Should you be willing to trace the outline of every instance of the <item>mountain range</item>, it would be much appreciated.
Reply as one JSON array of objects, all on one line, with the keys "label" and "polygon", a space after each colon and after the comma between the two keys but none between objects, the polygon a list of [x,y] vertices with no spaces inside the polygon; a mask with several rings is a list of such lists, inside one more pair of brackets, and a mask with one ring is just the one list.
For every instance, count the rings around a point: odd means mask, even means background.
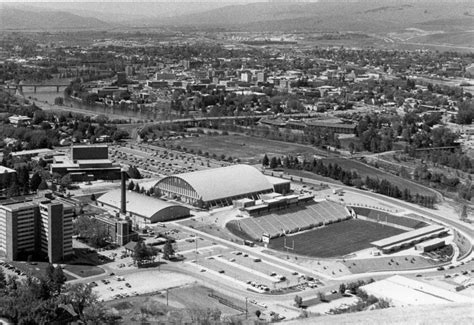
[{"label": "mountain range", "polygon": [[466,1],[449,2],[413,1],[364,1],[280,3],[257,3],[235,4],[224,2],[194,3],[119,3],[115,5],[109,2],[95,5],[82,3],[67,3],[38,7],[34,7],[30,4],[22,6],[14,6],[0,5],[0,30],[32,30],[105,29],[140,27],[148,28],[157,27],[168,27],[225,28],[235,30],[258,31],[355,31],[371,33],[400,31],[409,28],[438,31],[465,31],[474,29],[474,2]]}]

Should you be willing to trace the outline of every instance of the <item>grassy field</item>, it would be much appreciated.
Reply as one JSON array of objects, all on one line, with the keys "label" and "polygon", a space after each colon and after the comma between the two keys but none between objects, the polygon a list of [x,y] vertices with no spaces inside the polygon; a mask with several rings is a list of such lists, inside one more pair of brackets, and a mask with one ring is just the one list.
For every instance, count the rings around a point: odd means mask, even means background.
[{"label": "grassy field", "polygon": [[367,259],[350,260],[342,261],[349,269],[353,273],[362,273],[382,271],[398,271],[431,267],[437,266],[434,261],[423,258],[419,256],[408,256],[400,256],[386,257]]},{"label": "grassy field", "polygon": [[421,195],[437,195],[435,192],[425,187],[397,176],[390,174],[380,170],[357,161],[343,158],[329,158],[323,159],[323,163],[327,165],[336,163],[344,169],[353,171],[352,170],[356,171],[363,180],[368,176],[372,178],[377,178],[380,180],[385,179],[391,183],[389,184],[396,185],[402,191],[406,188],[410,190],[411,194],[414,195],[417,193]]},{"label": "grassy field", "polygon": [[315,155],[326,155],[325,151],[309,146],[290,143],[262,138],[252,137],[241,135],[211,136],[203,135],[205,136],[174,140],[172,144],[185,147],[189,150],[192,149],[197,153],[200,149],[203,153],[207,151],[210,155],[215,154],[218,156],[224,155],[227,157],[232,156],[234,159],[239,158],[241,161],[253,164],[260,163],[265,153],[268,157],[288,155],[296,156],[300,155],[311,159]]},{"label": "grassy field", "polygon": [[[404,232],[403,230],[366,221],[358,220],[349,220],[329,225],[329,226],[286,237],[287,246],[291,246],[294,239],[294,250],[292,253],[309,256],[326,258],[342,256],[364,249],[371,247],[370,242],[396,235]],[[270,241],[269,247],[278,250],[284,250],[284,237],[280,237]]]},{"label": "grassy field", "polygon": [[[18,269],[26,273],[36,277],[45,277],[46,275],[46,270],[49,264],[50,263],[44,262],[34,262],[34,264],[29,264],[26,262],[13,261],[8,263],[14,266]],[[72,280],[75,279],[75,278],[66,273],[63,274],[66,276],[66,281]]]},{"label": "grassy field", "polygon": [[[169,303],[167,307],[166,296],[164,292],[156,294],[132,297],[106,302],[106,306],[110,309],[117,315],[122,316],[122,323],[137,323],[142,322],[157,324],[174,324],[191,323],[192,319],[202,315],[203,311],[219,309],[222,318],[231,317],[236,317],[236,319],[241,319],[245,318],[245,314],[241,310],[245,308],[245,302],[244,298],[240,299],[233,298],[217,293],[210,289],[199,285],[192,285],[179,288],[170,289],[168,295]],[[257,309],[254,305],[248,304],[248,309],[250,318],[255,318],[255,312]],[[239,310],[229,307],[233,305],[240,309]],[[214,294],[218,296],[213,298],[208,294]],[[225,304],[221,303],[217,298],[220,298]]]}]

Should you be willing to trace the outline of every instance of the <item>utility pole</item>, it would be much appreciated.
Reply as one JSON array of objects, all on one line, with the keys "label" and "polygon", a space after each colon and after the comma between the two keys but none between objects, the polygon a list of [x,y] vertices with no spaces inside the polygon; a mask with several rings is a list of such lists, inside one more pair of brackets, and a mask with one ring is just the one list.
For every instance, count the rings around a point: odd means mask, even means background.
[{"label": "utility pole", "polygon": [[246,303],[245,307],[246,315],[246,320],[248,317],[248,297],[245,297],[245,301]]},{"label": "utility pole", "polygon": [[169,290],[167,287],[166,292],[166,304],[168,307],[169,303],[167,302],[169,302],[168,298],[169,294]]},{"label": "utility pole", "polygon": [[197,264],[198,258],[198,242],[197,237],[193,237],[195,238],[195,258]]}]

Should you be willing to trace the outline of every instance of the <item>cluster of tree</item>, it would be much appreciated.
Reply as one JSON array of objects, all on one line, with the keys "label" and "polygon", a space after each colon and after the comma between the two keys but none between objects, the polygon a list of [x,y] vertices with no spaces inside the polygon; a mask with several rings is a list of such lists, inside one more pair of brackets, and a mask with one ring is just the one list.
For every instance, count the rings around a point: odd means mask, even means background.
[{"label": "cluster of tree", "polygon": [[157,255],[157,250],[155,249],[151,246],[147,245],[142,241],[138,241],[134,249],[133,256],[132,256],[134,263],[138,265],[139,267],[145,264],[153,263],[154,262]]},{"label": "cluster of tree", "polygon": [[339,292],[342,294],[346,294],[348,292],[357,296],[360,299],[354,304],[346,307],[340,308],[335,308],[330,310],[330,314],[339,314],[357,312],[361,311],[366,310],[369,306],[374,309],[380,309],[389,308],[391,305],[389,301],[384,299],[378,298],[372,295],[368,295],[365,291],[360,288],[362,285],[373,283],[374,279],[370,279],[366,282],[362,280],[346,284],[342,283],[339,288]]},{"label": "cluster of tree", "polygon": [[425,160],[428,160],[434,163],[446,166],[463,171],[467,173],[474,173],[474,161],[468,156],[464,153],[459,150],[455,150],[453,153],[451,150],[443,150],[441,151],[420,151],[415,153],[416,156]]},{"label": "cluster of tree", "polygon": [[456,117],[456,123],[461,124],[472,124],[472,123],[474,119],[474,102],[470,101],[468,102],[466,101],[459,104],[459,108],[458,113]]},{"label": "cluster of tree", "polygon": [[7,197],[17,196],[21,194],[28,194],[30,191],[30,180],[29,173],[27,167],[23,165],[16,168],[16,173],[9,173],[5,171],[0,177],[0,190],[6,190],[5,193]]},{"label": "cluster of tree", "polygon": [[168,239],[165,244],[163,248],[163,258],[166,260],[170,260],[175,254],[175,249],[174,249],[172,241]]},{"label": "cluster of tree", "polygon": [[0,315],[6,318],[16,324],[36,324],[59,323],[75,321],[94,324],[104,323],[113,323],[114,319],[107,312],[103,304],[99,302],[95,293],[93,293],[91,287],[83,284],[69,285],[64,286],[65,278],[61,268],[49,265],[46,270],[46,274],[37,278],[29,276],[24,280],[20,280],[15,276],[6,277],[2,269],[0,267]]},{"label": "cluster of tree", "polygon": [[81,215],[73,222],[73,233],[83,239],[87,241],[88,244],[94,247],[103,247],[107,245],[110,238],[110,236],[105,226],[96,219],[85,215]]},{"label": "cluster of tree", "polygon": [[136,166],[129,166],[129,168],[127,172],[128,177],[134,179],[141,179],[142,177],[141,173],[139,171]]},{"label": "cluster of tree", "polygon": [[417,166],[414,171],[413,178],[421,183],[425,183],[431,186],[436,186],[449,191],[457,191],[460,198],[464,199],[469,201],[474,195],[474,189],[472,189],[470,175],[462,183],[458,177],[448,177],[442,173],[432,172],[429,170],[425,164]]}]

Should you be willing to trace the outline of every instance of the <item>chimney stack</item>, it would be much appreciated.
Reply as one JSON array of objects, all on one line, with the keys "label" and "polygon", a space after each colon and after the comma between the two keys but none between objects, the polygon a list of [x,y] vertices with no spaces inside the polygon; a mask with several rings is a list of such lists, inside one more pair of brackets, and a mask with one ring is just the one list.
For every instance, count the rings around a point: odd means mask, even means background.
[{"label": "chimney stack", "polygon": [[126,173],[124,169],[122,169],[121,172],[121,212],[122,214],[126,214]]}]

